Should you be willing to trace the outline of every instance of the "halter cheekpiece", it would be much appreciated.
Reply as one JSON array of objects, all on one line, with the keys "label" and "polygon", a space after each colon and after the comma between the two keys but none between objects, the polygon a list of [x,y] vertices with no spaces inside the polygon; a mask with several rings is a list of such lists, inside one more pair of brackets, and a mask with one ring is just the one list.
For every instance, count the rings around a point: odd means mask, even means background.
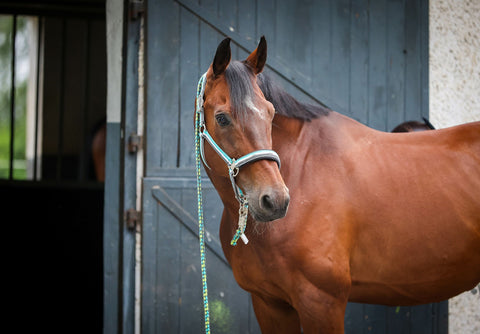
[{"label": "halter cheekpiece", "polygon": [[248,240],[244,233],[246,227],[246,223],[248,215],[248,203],[247,198],[235,182],[235,178],[238,174],[241,167],[259,160],[271,160],[276,162],[280,168],[281,165],[279,156],[275,151],[266,149],[254,151],[236,159],[232,158],[226,153],[221,148],[213,139],[206,128],[204,116],[204,96],[206,81],[206,72],[199,80],[197,88],[196,105],[196,136],[198,136],[201,159],[206,167],[210,169],[204,154],[204,141],[206,140],[214,150],[225,162],[228,168],[230,180],[234,191],[235,197],[240,204],[239,213],[239,225],[236,233],[230,244],[236,245],[237,241],[240,236],[246,245]]}]

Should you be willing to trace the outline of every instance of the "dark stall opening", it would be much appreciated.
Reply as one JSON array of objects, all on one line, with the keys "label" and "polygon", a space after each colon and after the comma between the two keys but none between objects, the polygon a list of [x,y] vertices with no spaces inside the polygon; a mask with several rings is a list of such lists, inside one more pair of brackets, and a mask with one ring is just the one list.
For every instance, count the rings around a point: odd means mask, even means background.
[{"label": "dark stall opening", "polygon": [[51,333],[101,333],[103,324],[103,237],[104,171],[101,167],[105,156],[106,71],[105,0],[86,1],[41,1],[1,2],[0,7],[0,202],[3,213],[6,266],[4,272],[8,282],[7,295],[10,302],[7,321],[15,325],[16,330],[45,330]]}]

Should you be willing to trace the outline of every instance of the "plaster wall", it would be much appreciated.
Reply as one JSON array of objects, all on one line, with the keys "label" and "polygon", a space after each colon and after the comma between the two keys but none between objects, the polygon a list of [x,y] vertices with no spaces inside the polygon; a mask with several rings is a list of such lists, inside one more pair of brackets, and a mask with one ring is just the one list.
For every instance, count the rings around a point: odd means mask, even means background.
[{"label": "plaster wall", "polygon": [[[438,129],[472,121],[480,121],[480,0],[430,0],[429,7],[429,100],[430,120]],[[454,298],[449,301],[449,334],[480,333],[480,288],[478,287],[470,292],[466,292]]]},{"label": "plaster wall", "polygon": [[429,9],[429,97],[430,118],[435,127],[442,128],[467,122],[480,120],[480,0],[430,0]]}]

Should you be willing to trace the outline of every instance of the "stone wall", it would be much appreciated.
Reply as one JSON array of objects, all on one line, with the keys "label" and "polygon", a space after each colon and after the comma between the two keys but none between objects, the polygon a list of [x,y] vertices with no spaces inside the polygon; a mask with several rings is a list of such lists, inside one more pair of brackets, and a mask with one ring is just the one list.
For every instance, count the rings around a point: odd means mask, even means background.
[{"label": "stone wall", "polygon": [[[480,0],[430,0],[429,9],[429,98],[430,120],[438,129],[467,122],[480,120]],[[449,334],[480,333],[480,292],[478,288],[471,292],[466,292],[454,298],[449,301]]]}]

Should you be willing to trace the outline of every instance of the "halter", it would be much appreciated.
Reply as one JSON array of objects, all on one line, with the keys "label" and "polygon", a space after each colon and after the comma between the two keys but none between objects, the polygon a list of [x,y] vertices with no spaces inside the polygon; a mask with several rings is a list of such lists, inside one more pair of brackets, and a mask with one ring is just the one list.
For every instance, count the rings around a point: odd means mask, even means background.
[{"label": "halter", "polygon": [[271,160],[277,162],[279,169],[281,165],[279,155],[274,150],[258,150],[247,154],[237,159],[231,158],[228,154],[224,152],[211,136],[206,128],[204,117],[203,101],[206,81],[206,74],[205,72],[199,80],[197,88],[196,109],[196,132],[200,142],[200,154],[203,162],[207,168],[211,169],[206,161],[204,153],[204,141],[206,140],[214,150],[224,161],[227,165],[230,179],[235,196],[240,205],[239,212],[239,225],[235,235],[231,242],[232,245],[235,246],[239,237],[247,244],[248,240],[244,233],[246,227],[246,223],[248,215],[248,202],[246,197],[236,183],[235,178],[238,174],[241,167],[260,160]]}]

